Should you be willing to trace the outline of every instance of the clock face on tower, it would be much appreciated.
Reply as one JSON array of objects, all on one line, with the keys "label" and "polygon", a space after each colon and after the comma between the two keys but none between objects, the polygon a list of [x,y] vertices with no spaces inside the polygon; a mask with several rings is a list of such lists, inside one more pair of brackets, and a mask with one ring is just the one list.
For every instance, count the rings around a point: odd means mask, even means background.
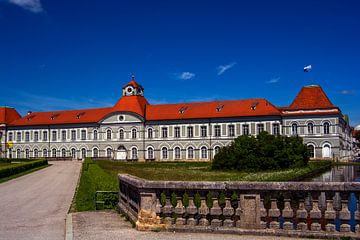
[{"label": "clock face on tower", "polygon": [[128,94],[131,94],[133,92],[133,88],[132,87],[128,87],[126,91],[127,91]]}]

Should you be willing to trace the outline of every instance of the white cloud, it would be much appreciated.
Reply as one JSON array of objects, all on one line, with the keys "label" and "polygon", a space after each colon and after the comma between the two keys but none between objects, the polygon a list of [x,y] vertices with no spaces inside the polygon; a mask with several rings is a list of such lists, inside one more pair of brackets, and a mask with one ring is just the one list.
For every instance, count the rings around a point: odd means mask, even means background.
[{"label": "white cloud", "polygon": [[267,83],[269,84],[278,83],[280,79],[280,77],[276,77],[278,78],[273,78],[266,82]]},{"label": "white cloud", "polygon": [[221,65],[217,67],[218,72],[217,75],[221,75],[226,71],[233,67],[238,63],[235,62],[233,62],[226,65]]},{"label": "white cloud", "polygon": [[355,93],[355,91],[351,90],[343,90],[339,92],[340,94],[345,95],[354,95]]},{"label": "white cloud", "polygon": [[194,78],[195,76],[195,74],[190,72],[183,72],[180,74],[178,74],[178,78],[182,80],[189,80]]},{"label": "white cloud", "polygon": [[43,9],[40,0],[8,0],[8,2],[16,5],[21,7],[26,10],[30,11],[34,13],[39,13],[43,11]]}]

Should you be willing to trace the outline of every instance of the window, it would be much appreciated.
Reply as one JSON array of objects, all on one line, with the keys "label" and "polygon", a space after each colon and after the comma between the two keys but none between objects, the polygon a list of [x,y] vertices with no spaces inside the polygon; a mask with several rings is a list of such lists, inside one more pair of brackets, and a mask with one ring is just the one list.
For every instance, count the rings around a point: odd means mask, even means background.
[{"label": "window", "polygon": [[191,138],[193,137],[193,128],[194,127],[190,126],[187,128],[188,132],[188,137]]},{"label": "window", "polygon": [[43,133],[43,141],[47,141],[48,139],[48,133],[49,132],[45,131]]},{"label": "window", "polygon": [[76,140],[76,130],[71,130],[71,140],[74,141]]},{"label": "window", "polygon": [[153,130],[154,129],[150,128],[148,130],[148,137],[149,139],[153,138]]},{"label": "window", "polygon": [[57,153],[56,149],[52,149],[52,157],[57,157]]},{"label": "window", "polygon": [[133,147],[131,150],[131,158],[134,160],[138,159],[137,148]]},{"label": "window", "polygon": [[330,132],[330,124],[327,122],[326,121],[323,125],[324,130],[324,134],[329,134]]},{"label": "window", "polygon": [[175,138],[180,138],[180,127],[175,127]]},{"label": "window", "polygon": [[313,145],[308,145],[307,147],[309,154],[310,158],[315,158],[315,149]]},{"label": "window", "polygon": [[163,147],[162,150],[162,159],[168,159],[168,149],[165,147]]},{"label": "window", "polygon": [[214,152],[215,154],[214,155],[218,154],[220,150],[220,148],[221,147],[217,146],[214,148]]},{"label": "window", "polygon": [[201,146],[201,158],[203,159],[207,159],[207,149],[204,145],[202,148]]},{"label": "window", "polygon": [[99,131],[95,130],[93,132],[93,138],[94,140],[98,140],[98,132]]},{"label": "window", "polygon": [[19,158],[21,158],[21,150],[19,149],[17,149],[16,153],[16,157]]},{"label": "window", "polygon": [[35,149],[33,150],[34,158],[38,158],[39,157],[39,153],[38,149]]},{"label": "window", "polygon": [[74,160],[76,157],[76,150],[77,149],[73,148],[71,150],[71,156]]},{"label": "window", "polygon": [[314,132],[314,127],[313,123],[308,123],[307,128],[308,130],[308,134],[313,134]]},{"label": "window", "polygon": [[43,149],[43,157],[47,157],[48,156],[48,152],[47,149]]},{"label": "window", "polygon": [[96,148],[94,148],[93,151],[93,157],[96,158],[99,156],[99,150]]},{"label": "window", "polygon": [[26,159],[30,158],[30,151],[31,150],[27,149],[25,151],[25,158],[28,158]]},{"label": "window", "polygon": [[111,140],[112,136],[112,132],[109,128],[106,132],[107,140]]},{"label": "window", "polygon": [[162,130],[162,138],[167,138],[168,136],[168,128],[167,127],[163,127]]},{"label": "window", "polygon": [[147,150],[147,159],[154,159],[154,149],[151,147],[150,146]]},{"label": "window", "polygon": [[217,125],[214,127],[215,137],[220,137],[221,135],[221,130],[220,125]]},{"label": "window", "polygon": [[82,147],[81,152],[82,159],[85,159],[87,156],[87,152],[85,148],[83,148]]},{"label": "window", "polygon": [[30,141],[30,133],[29,132],[25,132],[25,141],[28,142]]},{"label": "window", "polygon": [[201,126],[201,137],[206,137],[207,135],[207,127],[205,126]]},{"label": "window", "polygon": [[13,141],[13,134],[14,133],[10,132],[8,137],[9,139],[9,141]]},{"label": "window", "polygon": [[297,135],[298,133],[298,125],[295,123],[293,123],[291,128],[292,130],[292,135]]},{"label": "window", "polygon": [[34,134],[34,140],[36,143],[39,139],[39,132],[35,131]]},{"label": "window", "polygon": [[136,139],[137,137],[137,130],[136,129],[132,129],[132,139]]},{"label": "window", "polygon": [[235,135],[235,126],[233,125],[229,125],[228,128],[228,133],[230,137],[234,137]]},{"label": "window", "polygon": [[112,149],[111,148],[107,148],[106,152],[106,156],[107,158],[111,158],[112,156]]},{"label": "window", "polygon": [[66,150],[63,148],[61,151],[61,155],[62,157],[66,157]]},{"label": "window", "polygon": [[125,130],[121,129],[119,131],[119,139],[124,139],[124,131]]},{"label": "window", "polygon": [[188,147],[187,152],[187,158],[189,159],[193,159],[194,157],[194,148],[192,147]]},{"label": "window", "polygon": [[280,135],[280,125],[276,123],[274,124],[273,125],[273,134],[276,135]]},{"label": "window", "polygon": [[52,141],[57,141],[57,131],[52,131]]},{"label": "window", "polygon": [[86,135],[86,130],[81,130],[81,140],[86,140],[87,136],[86,137],[87,133]]},{"label": "window", "polygon": [[10,148],[8,151],[8,156],[11,160],[12,156],[13,158],[12,154],[12,150]]},{"label": "window", "polygon": [[175,150],[175,159],[180,159],[181,157],[181,149],[179,147],[175,147],[174,152]]},{"label": "window", "polygon": [[244,125],[243,125],[242,129],[243,127],[243,135],[249,135],[249,126],[250,125],[246,124]]},{"label": "window", "polygon": [[264,124],[257,124],[257,134],[259,134],[264,131]]},{"label": "window", "polygon": [[17,132],[17,141],[20,142],[21,140],[21,132]]}]

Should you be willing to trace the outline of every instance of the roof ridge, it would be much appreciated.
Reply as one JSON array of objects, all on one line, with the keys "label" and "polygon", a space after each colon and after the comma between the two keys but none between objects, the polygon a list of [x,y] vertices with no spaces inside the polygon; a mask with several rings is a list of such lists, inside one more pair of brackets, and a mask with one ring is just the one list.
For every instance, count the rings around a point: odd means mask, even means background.
[{"label": "roof ridge", "polygon": [[149,105],[151,106],[168,105],[176,105],[185,104],[183,105],[190,104],[197,104],[208,103],[223,102],[240,101],[249,101],[264,100],[270,103],[267,99],[263,98],[251,98],[247,99],[233,99],[221,100],[205,101],[201,101],[187,102],[169,103],[151,104]]}]

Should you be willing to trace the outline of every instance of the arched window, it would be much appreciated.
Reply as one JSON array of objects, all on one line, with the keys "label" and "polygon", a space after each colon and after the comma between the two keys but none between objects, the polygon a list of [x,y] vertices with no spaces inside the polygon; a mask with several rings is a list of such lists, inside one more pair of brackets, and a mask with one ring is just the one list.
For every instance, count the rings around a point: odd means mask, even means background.
[{"label": "arched window", "polygon": [[56,157],[56,149],[52,149],[52,157]]},{"label": "arched window", "polygon": [[153,130],[154,129],[150,128],[148,130],[148,137],[149,139],[153,138]]},{"label": "arched window", "polygon": [[112,137],[112,132],[109,128],[106,132],[107,140],[110,140]]},{"label": "arched window", "polygon": [[133,147],[131,150],[131,156],[133,160],[139,159],[138,158],[138,153],[137,148]]},{"label": "arched window", "polygon": [[112,149],[111,148],[107,148],[106,153],[106,157],[108,158],[112,158]]},{"label": "arched window", "polygon": [[310,144],[307,146],[307,147],[310,159],[311,158],[315,158],[315,149],[314,145]]},{"label": "arched window", "polygon": [[132,129],[132,139],[136,139],[137,137],[137,130],[136,129]]},{"label": "arched window", "polygon": [[147,159],[154,159],[154,149],[151,147],[150,146],[147,150]]},{"label": "arched window", "polygon": [[97,148],[94,148],[93,151],[93,156],[94,158],[98,158],[99,156],[99,152]]},{"label": "arched window", "polygon": [[293,123],[292,126],[291,130],[292,128],[292,135],[297,135],[298,133],[298,125],[295,123]]},{"label": "arched window", "polygon": [[98,132],[99,131],[95,130],[93,132],[93,139],[96,140],[98,139]]},{"label": "arched window", "polygon": [[33,150],[34,158],[38,158],[39,157],[39,153],[38,149],[35,149]]},{"label": "arched window", "polygon": [[87,152],[85,148],[82,148],[81,151],[82,159],[85,159],[87,156]]},{"label": "arched window", "polygon": [[323,125],[324,130],[324,134],[329,134],[330,132],[330,124],[327,122],[326,121]]},{"label": "arched window", "polygon": [[61,151],[61,155],[62,157],[66,157],[66,149],[63,148]]},{"label": "arched window", "polygon": [[71,156],[74,160],[76,157],[76,150],[77,149],[73,148],[71,150]]},{"label": "arched window", "polygon": [[194,148],[190,146],[189,148],[188,146],[187,153],[187,158],[189,159],[193,159],[194,157]]},{"label": "arched window", "polygon": [[325,158],[330,158],[331,156],[331,145],[327,143],[323,145],[322,150],[322,157]]},{"label": "arched window", "polygon": [[180,159],[181,157],[181,149],[179,147],[175,147],[174,152],[175,150],[175,159]]},{"label": "arched window", "polygon": [[313,123],[308,123],[307,127],[308,129],[308,134],[313,134],[314,132],[314,127]]},{"label": "arched window", "polygon": [[25,151],[25,158],[28,158],[26,159],[30,158],[30,151],[31,150],[27,149]]},{"label": "arched window", "polygon": [[218,154],[220,150],[220,147],[218,146],[217,145],[214,149],[214,155]]},{"label": "arched window", "polygon": [[168,159],[168,149],[165,147],[163,147],[162,150],[162,159]]},{"label": "arched window", "polygon": [[21,158],[21,150],[19,149],[17,149],[16,153],[16,157],[19,158]]},{"label": "arched window", "polygon": [[207,149],[204,145],[202,148],[201,146],[201,158],[203,159],[207,159]]},{"label": "arched window", "polygon": [[47,149],[43,149],[43,157],[47,157],[48,156],[48,152]]},{"label": "arched window", "polygon": [[119,139],[124,139],[124,131],[125,130],[121,129],[119,131]]}]

